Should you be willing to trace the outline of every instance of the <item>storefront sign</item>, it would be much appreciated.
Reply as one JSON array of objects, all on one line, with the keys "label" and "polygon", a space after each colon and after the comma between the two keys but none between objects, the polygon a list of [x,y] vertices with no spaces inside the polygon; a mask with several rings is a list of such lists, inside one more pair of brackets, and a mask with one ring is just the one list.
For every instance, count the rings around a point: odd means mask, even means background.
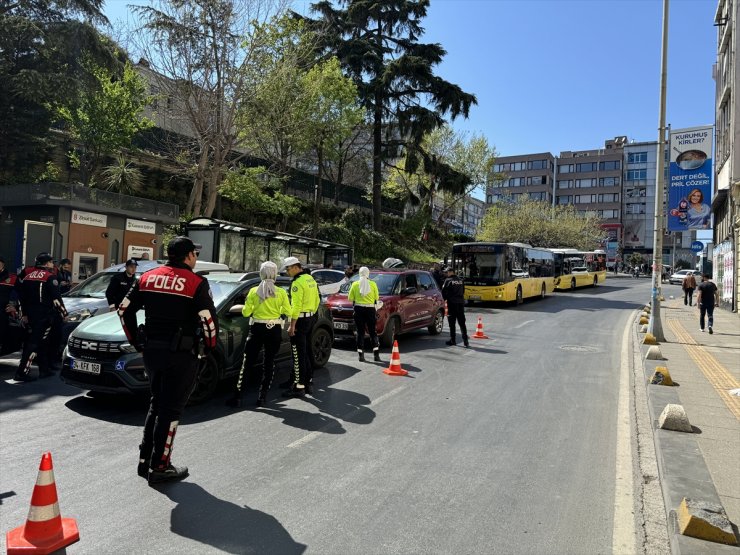
[{"label": "storefront sign", "polygon": [[129,245],[127,252],[127,258],[147,259],[152,260],[154,253],[153,248],[143,246]]},{"label": "storefront sign", "polygon": [[153,234],[156,234],[156,224],[153,222],[131,219],[126,219],[126,231],[130,231]]},{"label": "storefront sign", "polygon": [[76,210],[72,210],[71,223],[99,227],[107,227],[107,216],[105,215]]},{"label": "storefront sign", "polygon": [[712,155],[713,129],[712,125],[671,131],[669,156],[670,166],[668,189],[668,230],[673,231],[684,231],[688,229],[709,229],[711,214]]}]

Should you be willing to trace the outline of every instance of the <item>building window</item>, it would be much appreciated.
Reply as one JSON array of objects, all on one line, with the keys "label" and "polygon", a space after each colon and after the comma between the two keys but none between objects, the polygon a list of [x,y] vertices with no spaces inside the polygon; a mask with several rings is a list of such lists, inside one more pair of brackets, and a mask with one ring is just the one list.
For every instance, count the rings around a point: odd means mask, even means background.
[{"label": "building window", "polygon": [[597,169],[597,165],[594,161],[594,163],[582,163],[576,164],[575,172],[585,172],[596,171]]},{"label": "building window", "polygon": [[597,196],[598,195],[575,195],[574,200],[575,204],[594,203],[596,202]]},{"label": "building window", "polygon": [[575,180],[575,187],[578,188],[586,188],[595,187],[596,185],[596,179],[594,178],[591,178],[587,179],[579,179]]},{"label": "building window", "polygon": [[628,155],[628,164],[634,164],[647,163],[647,158],[648,152],[629,152]]},{"label": "building window", "polygon": [[547,160],[534,160],[528,162],[527,168],[531,170],[544,169],[548,168],[547,167]]},{"label": "building window", "polygon": [[558,180],[557,184],[557,188],[560,189],[565,189],[572,188],[573,186],[573,180]]},{"label": "building window", "polygon": [[626,204],[626,214],[646,214],[646,203],[635,203],[631,204]]},{"label": "building window", "polygon": [[608,194],[599,194],[598,197],[598,202],[619,202],[619,194],[617,193],[610,193]]},{"label": "building window", "polygon": [[627,170],[626,175],[626,181],[647,180],[647,169],[630,169],[632,170]]},{"label": "building window", "polygon": [[606,177],[604,178],[599,178],[599,186],[618,186],[620,183],[620,178],[618,177]]},{"label": "building window", "polygon": [[605,161],[599,163],[599,171],[612,171],[621,169],[621,161],[618,160],[614,161]]},{"label": "building window", "polygon": [[548,200],[548,193],[546,192],[530,192],[529,194],[529,198],[533,200],[537,200],[542,201]]},{"label": "building window", "polygon": [[547,176],[535,176],[531,177],[527,177],[527,184],[530,185],[546,185],[547,183]]},{"label": "building window", "polygon": [[509,178],[507,186],[510,187],[515,187],[524,186],[526,181],[524,177],[519,177],[515,178]]},{"label": "building window", "polygon": [[558,165],[558,173],[572,173],[574,170],[574,165],[572,164],[566,164],[562,165]]},{"label": "building window", "polygon": [[615,209],[613,210],[599,210],[597,214],[599,218],[606,219],[618,219],[619,217],[619,210]]},{"label": "building window", "polygon": [[561,195],[563,196],[558,196],[556,199],[556,204],[560,205],[571,204],[572,200],[572,196],[570,195]]}]

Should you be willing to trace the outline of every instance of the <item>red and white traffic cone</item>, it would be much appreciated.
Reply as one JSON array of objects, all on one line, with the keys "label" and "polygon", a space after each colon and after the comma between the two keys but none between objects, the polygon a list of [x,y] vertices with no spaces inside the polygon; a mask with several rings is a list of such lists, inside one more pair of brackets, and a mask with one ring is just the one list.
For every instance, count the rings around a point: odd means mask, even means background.
[{"label": "red and white traffic cone", "polygon": [[472,338],[477,339],[489,339],[489,337],[485,334],[483,330],[482,317],[480,316],[479,315],[475,334],[471,336]]},{"label": "red and white traffic cone", "polygon": [[37,481],[33,491],[30,508],[26,524],[7,532],[6,537],[7,555],[33,554],[47,555],[79,540],[79,534],[76,521],[71,518],[62,518],[60,514],[51,453],[47,452],[42,455]]},{"label": "red and white traffic cone", "polygon": [[389,367],[382,372],[389,375],[398,376],[404,376],[408,375],[408,371],[404,370],[401,366],[400,355],[397,340],[394,341],[391,358],[390,362]]}]

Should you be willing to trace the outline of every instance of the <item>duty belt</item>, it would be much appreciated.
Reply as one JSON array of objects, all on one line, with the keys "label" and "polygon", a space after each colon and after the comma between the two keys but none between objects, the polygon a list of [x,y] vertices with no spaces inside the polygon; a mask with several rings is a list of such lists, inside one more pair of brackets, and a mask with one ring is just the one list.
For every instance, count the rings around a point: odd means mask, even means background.
[{"label": "duty belt", "polygon": [[282,326],[284,320],[280,319],[258,319],[250,318],[250,325],[255,323],[258,324],[265,324],[267,329],[271,329],[275,326]]},{"label": "duty belt", "polygon": [[362,307],[375,308],[376,306],[376,304],[374,303],[370,304],[366,303],[355,303],[355,306]]},{"label": "duty belt", "polygon": [[312,312],[301,312],[300,314],[299,312],[298,318],[306,317],[310,317],[314,315],[316,313]]}]

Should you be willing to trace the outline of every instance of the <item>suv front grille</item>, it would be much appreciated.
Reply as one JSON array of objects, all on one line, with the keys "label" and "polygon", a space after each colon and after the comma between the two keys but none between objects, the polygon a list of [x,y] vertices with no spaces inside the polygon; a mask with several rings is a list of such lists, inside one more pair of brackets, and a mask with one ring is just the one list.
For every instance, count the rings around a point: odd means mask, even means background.
[{"label": "suv front grille", "polygon": [[114,360],[120,357],[123,353],[120,342],[113,342],[90,340],[83,339],[76,337],[71,337],[68,343],[68,348],[69,352],[72,357],[103,361],[108,360]]}]

